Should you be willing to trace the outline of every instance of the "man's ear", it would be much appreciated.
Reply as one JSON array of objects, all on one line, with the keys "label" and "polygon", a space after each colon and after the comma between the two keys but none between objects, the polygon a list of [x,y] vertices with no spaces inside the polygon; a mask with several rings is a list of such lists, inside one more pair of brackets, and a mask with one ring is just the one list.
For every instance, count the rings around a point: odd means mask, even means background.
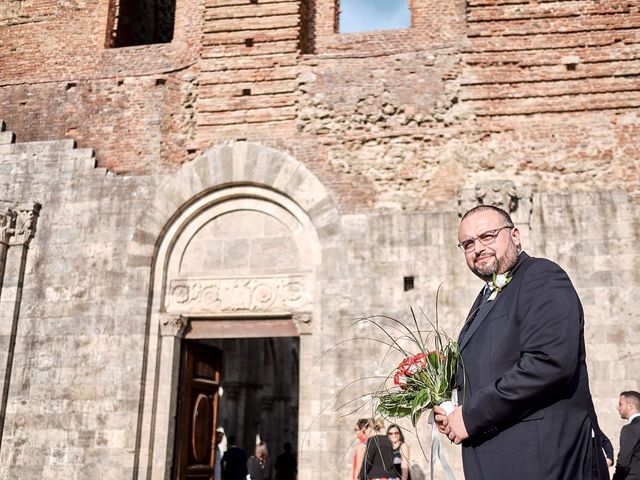
[{"label": "man's ear", "polygon": [[517,246],[521,248],[520,232],[518,228],[519,227],[514,226],[510,231],[510,235],[512,239]]}]

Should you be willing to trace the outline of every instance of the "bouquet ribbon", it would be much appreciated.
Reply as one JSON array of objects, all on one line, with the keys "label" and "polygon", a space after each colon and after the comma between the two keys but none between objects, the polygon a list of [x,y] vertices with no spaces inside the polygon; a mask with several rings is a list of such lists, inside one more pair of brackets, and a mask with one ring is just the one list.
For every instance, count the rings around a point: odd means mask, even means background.
[{"label": "bouquet ribbon", "polygon": [[[432,424],[431,450],[430,473],[430,479],[434,480],[436,458],[441,463],[446,476],[447,480],[455,480],[455,477],[446,457],[444,450],[442,448],[440,434],[436,426],[433,409],[427,422]],[[449,415],[453,410],[453,402],[445,402],[440,405]]]}]

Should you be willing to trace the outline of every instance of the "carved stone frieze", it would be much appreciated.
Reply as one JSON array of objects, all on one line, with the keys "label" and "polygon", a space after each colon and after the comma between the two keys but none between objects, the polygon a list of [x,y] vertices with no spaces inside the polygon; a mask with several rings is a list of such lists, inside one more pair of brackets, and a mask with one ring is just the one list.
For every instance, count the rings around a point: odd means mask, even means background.
[{"label": "carved stone frieze", "polygon": [[469,210],[479,205],[492,205],[500,207],[509,213],[516,224],[529,224],[532,211],[532,200],[533,196],[530,188],[516,186],[514,182],[507,180],[496,180],[494,181],[480,182],[473,188],[463,189],[458,192],[458,213],[460,217]]},{"label": "carved stone frieze", "polygon": [[311,292],[312,283],[309,275],[275,275],[244,278],[228,278],[224,277],[199,279],[178,279],[170,281],[166,305],[167,311],[176,313],[191,312],[283,312],[303,309],[310,306],[312,297]]},{"label": "carved stone frieze", "polygon": [[161,336],[165,336],[182,337],[185,331],[188,326],[188,319],[182,316],[167,316],[161,319],[160,326],[160,330]]}]

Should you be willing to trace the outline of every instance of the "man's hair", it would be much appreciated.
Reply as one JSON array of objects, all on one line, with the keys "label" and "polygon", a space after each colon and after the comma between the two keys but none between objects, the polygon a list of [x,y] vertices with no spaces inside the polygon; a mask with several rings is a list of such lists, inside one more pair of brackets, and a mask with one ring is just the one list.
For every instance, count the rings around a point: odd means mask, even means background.
[{"label": "man's hair", "polygon": [[623,391],[625,392],[621,392],[620,396],[624,396],[628,403],[629,403],[633,405],[636,411],[640,412],[640,393],[636,391]]},{"label": "man's hair", "polygon": [[506,226],[513,227],[514,224],[510,216],[506,211],[499,207],[491,205],[479,205],[467,211],[462,217],[461,222],[467,217],[479,212],[486,211],[492,211],[500,215],[506,223],[505,227]]}]

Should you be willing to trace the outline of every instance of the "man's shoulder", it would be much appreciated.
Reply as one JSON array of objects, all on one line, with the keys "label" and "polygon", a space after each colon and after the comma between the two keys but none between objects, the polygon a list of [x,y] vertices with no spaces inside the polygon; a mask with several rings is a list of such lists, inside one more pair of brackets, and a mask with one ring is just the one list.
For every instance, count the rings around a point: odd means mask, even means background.
[{"label": "man's shoulder", "polygon": [[555,262],[546,258],[529,256],[524,252],[522,252],[523,257],[520,268],[526,271],[530,274],[534,274],[544,272],[567,275],[563,268]]},{"label": "man's shoulder", "polygon": [[638,437],[640,436],[640,418],[635,418],[633,422],[628,423],[622,427],[621,431],[621,435],[623,434],[627,436]]},{"label": "man's shoulder", "polygon": [[624,428],[628,428],[640,434],[640,417],[636,417],[628,424],[623,427]]}]

